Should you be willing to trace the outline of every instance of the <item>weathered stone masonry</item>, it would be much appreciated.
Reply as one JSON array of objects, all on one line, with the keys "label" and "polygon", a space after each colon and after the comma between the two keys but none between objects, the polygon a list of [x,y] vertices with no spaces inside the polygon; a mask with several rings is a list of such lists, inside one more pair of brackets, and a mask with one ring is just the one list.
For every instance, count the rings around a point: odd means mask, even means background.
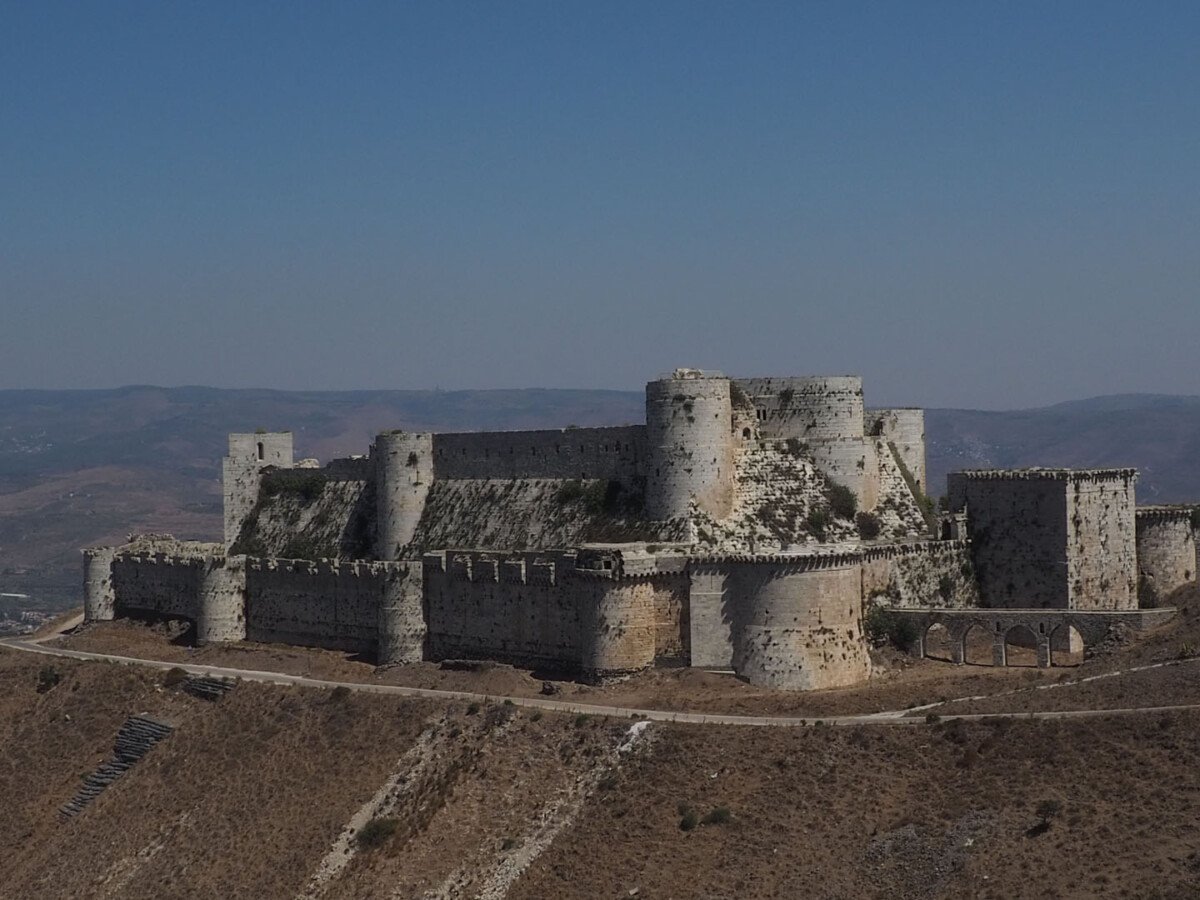
[{"label": "weathered stone masonry", "polygon": [[[1002,609],[1019,616],[1042,610],[1135,611],[1138,579],[1159,596],[1195,577],[1195,543],[1188,516],[1174,510],[1146,511],[1135,519],[1133,470],[965,472],[950,477],[950,506],[941,540],[932,540],[921,509],[925,487],[924,415],[920,409],[865,410],[860,378],[733,378],[684,368],[647,385],[646,425],[478,434],[381,433],[366,457],[294,464],[291,433],[232,434],[223,468],[225,504],[224,543],[213,545],[149,535],[85,552],[85,614],[88,622],[123,617],[189,619],[200,643],[247,640],[332,648],[373,657],[382,664],[465,658],[496,659],[534,668],[606,677],[666,664],[731,669],[755,684],[804,691],[855,683],[871,674],[863,615],[875,603],[905,615]],[[835,485],[848,486],[860,511],[874,513],[875,532],[864,542],[852,513],[830,513]]]}]

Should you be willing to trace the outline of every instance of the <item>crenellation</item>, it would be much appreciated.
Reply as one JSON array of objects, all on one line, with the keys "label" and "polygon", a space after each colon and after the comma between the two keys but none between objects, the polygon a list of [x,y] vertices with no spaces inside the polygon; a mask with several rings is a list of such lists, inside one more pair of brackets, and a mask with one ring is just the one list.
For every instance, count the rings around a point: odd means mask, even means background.
[{"label": "crenellation", "polygon": [[732,379],[714,371],[679,369],[646,385],[646,423],[615,427],[458,434],[388,431],[377,435],[368,455],[294,465],[291,433],[234,434],[224,461],[225,541],[219,544],[178,541],[168,535],[135,535],[124,546],[84,550],[85,614],[89,623],[124,616],[185,619],[195,623],[197,643],[241,641],[278,642],[372,654],[382,666],[455,658],[493,659],[600,679],[671,664],[732,670],[753,683],[787,691],[851,685],[871,675],[863,617],[876,604],[910,615],[936,609],[943,618],[991,607],[1008,615],[1125,615],[1197,577],[1192,508],[1134,508],[1135,469],[972,470],[953,474],[934,540],[927,520],[924,415],[922,409],[866,409],[861,379],[854,376]]}]

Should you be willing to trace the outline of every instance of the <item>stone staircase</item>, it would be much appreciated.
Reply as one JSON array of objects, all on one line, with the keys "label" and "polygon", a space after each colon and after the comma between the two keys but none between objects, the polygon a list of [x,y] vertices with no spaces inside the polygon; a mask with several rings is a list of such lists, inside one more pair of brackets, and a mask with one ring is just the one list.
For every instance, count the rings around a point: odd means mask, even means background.
[{"label": "stone staircase", "polygon": [[84,784],[72,799],[60,808],[60,816],[65,820],[77,815],[106,788],[136,764],[154,746],[173,732],[173,726],[140,715],[129,718],[119,730],[114,747],[114,754],[111,760],[102,764],[84,780]]},{"label": "stone staircase", "polygon": [[217,701],[236,686],[236,680],[208,676],[193,676],[186,679],[182,684],[181,689],[190,695],[198,698],[213,701]]}]

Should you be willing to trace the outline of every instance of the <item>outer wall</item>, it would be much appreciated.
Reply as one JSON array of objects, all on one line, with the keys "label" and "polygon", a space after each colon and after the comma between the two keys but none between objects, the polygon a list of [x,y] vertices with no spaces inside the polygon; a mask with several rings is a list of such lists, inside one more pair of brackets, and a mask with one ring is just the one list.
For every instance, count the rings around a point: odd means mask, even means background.
[{"label": "outer wall", "polygon": [[861,571],[857,564],[811,570],[791,564],[735,564],[729,568],[733,594],[737,598],[733,627],[733,663],[735,671],[753,684],[787,690],[811,690],[855,684],[868,678],[872,669],[862,628]]}]

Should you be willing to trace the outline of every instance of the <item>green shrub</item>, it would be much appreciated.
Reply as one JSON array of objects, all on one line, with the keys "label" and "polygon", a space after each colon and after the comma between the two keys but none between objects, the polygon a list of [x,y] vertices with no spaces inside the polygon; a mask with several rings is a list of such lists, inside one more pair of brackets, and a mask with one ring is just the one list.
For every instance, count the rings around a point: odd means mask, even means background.
[{"label": "green shrub", "polygon": [[954,592],[954,580],[948,575],[944,574],[940,576],[938,584],[938,592],[943,601],[950,601]]},{"label": "green shrub", "polygon": [[471,702],[466,709],[466,715],[475,715],[479,713],[481,707],[479,703],[475,702]]},{"label": "green shrub", "polygon": [[806,518],[806,523],[808,531],[819,540],[823,542],[826,538],[828,525],[830,520],[829,513],[823,509],[816,508],[809,511]]},{"label": "green shrub", "polygon": [[855,517],[855,522],[861,539],[866,540],[872,540],[878,537],[882,530],[882,523],[878,516],[869,512],[859,512]]},{"label": "green shrub", "polygon": [[162,684],[166,687],[171,688],[179,685],[189,677],[187,671],[179,667],[172,667],[165,672]]},{"label": "green shrub", "polygon": [[694,830],[700,823],[699,818],[695,811],[689,808],[683,808],[679,825],[680,830],[687,832]]},{"label": "green shrub", "polygon": [[350,688],[344,685],[341,685],[334,688],[330,694],[330,701],[339,703],[343,702],[349,698],[351,694]]},{"label": "green shrub", "polygon": [[836,482],[830,481],[825,493],[831,513],[837,518],[849,520],[854,520],[857,512],[857,499],[854,493],[846,486]]},{"label": "green shrub", "polygon": [[727,824],[732,818],[731,812],[727,807],[719,806],[712,809],[702,820],[702,824],[707,825],[716,825]]},{"label": "green shrub", "polygon": [[369,821],[358,833],[355,839],[360,849],[371,850],[379,848],[395,833],[399,825],[398,819],[387,817],[376,817]]},{"label": "green shrub", "polygon": [[878,646],[888,643],[901,650],[908,650],[917,638],[917,627],[906,617],[897,615],[883,607],[872,605],[864,617],[864,633],[871,645]]},{"label": "green shrub", "polygon": [[45,665],[39,670],[36,691],[40,694],[46,693],[58,685],[62,680],[62,675],[53,666]]}]

